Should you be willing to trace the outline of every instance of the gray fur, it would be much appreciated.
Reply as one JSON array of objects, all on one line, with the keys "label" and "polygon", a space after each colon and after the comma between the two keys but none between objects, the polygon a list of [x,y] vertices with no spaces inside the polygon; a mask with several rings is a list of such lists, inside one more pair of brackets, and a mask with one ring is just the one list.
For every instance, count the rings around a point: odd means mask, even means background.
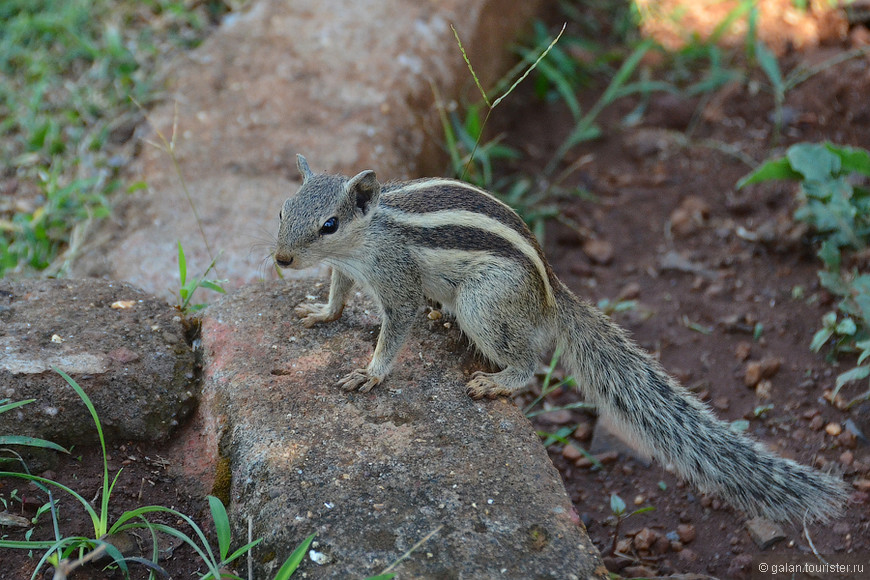
[{"label": "gray fur", "polygon": [[[434,299],[453,315],[480,352],[503,370],[495,373],[475,373],[466,388],[472,398],[508,396],[524,388],[534,374],[540,355],[556,346],[563,352],[562,361],[574,376],[584,395],[612,420],[628,438],[703,491],[717,494],[746,513],[776,520],[827,520],[840,512],[847,496],[842,481],[775,455],[753,440],[734,432],[668,374],[600,311],[573,295],[554,275],[535,240],[513,211],[487,193],[457,181],[438,179],[379,185],[373,171],[365,171],[352,178],[313,174],[301,155],[297,163],[304,180],[299,192],[283,204],[275,260],[282,267],[304,268],[323,261],[333,267],[328,304],[302,303],[295,308],[306,326],[338,319],[355,281],[381,306],[383,323],[374,355],[367,368],[355,370],[338,381],[343,389],[367,392],[387,377],[424,299]],[[322,228],[329,218],[338,219],[338,229],[327,235]]]}]

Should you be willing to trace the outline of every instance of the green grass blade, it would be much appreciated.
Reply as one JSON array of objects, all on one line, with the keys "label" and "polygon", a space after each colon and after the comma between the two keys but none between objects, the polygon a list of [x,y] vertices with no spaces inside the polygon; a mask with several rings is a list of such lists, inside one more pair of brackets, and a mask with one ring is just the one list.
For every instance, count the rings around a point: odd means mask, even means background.
[{"label": "green grass blade", "polygon": [[[0,414],[31,403],[37,399],[28,399],[25,400],[9,403],[0,404]],[[8,400],[7,398],[3,401]]]},{"label": "green grass blade", "polygon": [[57,542],[52,540],[0,540],[0,548],[9,549],[42,550],[43,549],[54,548]]},{"label": "green grass blade", "polygon": [[[555,67],[550,64],[545,60],[538,63],[539,74],[552,84],[570,111],[575,122],[579,120],[582,114],[581,108],[570,80]],[[523,55],[532,55],[531,51],[524,50]]]},{"label": "green grass blade", "polygon": [[560,39],[564,32],[567,24],[565,23],[559,33],[542,53],[510,87],[505,93],[495,100],[490,107],[490,110],[494,108],[504,99],[537,67],[538,63],[545,58],[550,51]]},{"label": "green grass blade", "polygon": [[278,571],[274,579],[275,580],[287,580],[296,570],[302,561],[306,553],[316,534],[311,534],[301,543],[285,561]]},{"label": "green grass blade", "polygon": [[105,546],[106,554],[114,561],[116,565],[124,571],[125,578],[128,575],[128,569],[127,564],[123,555],[115,546],[110,543],[103,540],[97,540],[96,544]]},{"label": "green grass blade", "polygon": [[634,73],[645,55],[654,45],[653,40],[646,40],[640,44],[624,62],[617,71],[607,88],[600,99],[603,104],[602,108],[612,103],[617,98],[619,89],[625,84]]},{"label": "green grass blade", "polygon": [[615,91],[613,101],[635,94],[648,94],[654,92],[667,92],[673,94],[678,94],[679,92],[672,84],[664,81],[643,81],[639,82],[626,84]]},{"label": "green grass blade", "polygon": [[56,367],[52,367],[74,390],[86,406],[94,421],[100,443],[103,462],[103,484],[101,502],[101,510],[99,520],[99,526],[95,531],[96,537],[102,537],[107,533],[108,527],[108,505],[110,494],[110,487],[108,471],[108,466],[106,458],[106,449],[105,440],[100,421],[97,412],[90,399],[81,387],[68,374]]},{"label": "green grass blade", "polygon": [[234,561],[249,551],[254,547],[260,544],[263,540],[263,538],[257,538],[259,539],[250,542],[241,547],[236,550],[222,561],[222,564],[228,564]]},{"label": "green grass blade", "polygon": [[761,40],[756,40],[755,47],[755,54],[760,66],[768,78],[774,91],[775,95],[780,96],[785,94],[785,86],[779,64],[774,55]]},{"label": "green grass blade", "polygon": [[636,70],[645,54],[654,46],[653,40],[646,40],[640,44],[622,64],[604,92],[592,108],[585,114],[559,148],[556,154],[547,166],[544,173],[551,174],[558,164],[572,147],[599,134],[594,122],[602,110],[619,98],[621,90]]},{"label": "green grass blade", "polygon": [[824,147],[841,158],[841,165],[840,170],[845,173],[854,172],[860,173],[870,177],[870,151],[863,149],[844,146],[836,146],[827,142]]},{"label": "green grass blade", "polygon": [[50,560],[53,553],[60,552],[63,548],[63,553],[71,552],[79,547],[87,547],[93,545],[93,540],[83,537],[65,537],[53,543],[40,559],[36,566],[30,580],[35,580],[38,576],[38,574],[44,564]]},{"label": "green grass blade", "polygon": [[756,4],[756,0],[742,0],[739,4],[726,15],[726,17],[719,22],[707,40],[708,44],[716,44],[720,41],[722,37],[731,27],[735,22],[747,14]]},{"label": "green grass blade", "polygon": [[[176,538],[189,545],[197,554],[202,561],[209,568],[209,573],[201,578],[205,580],[210,578],[217,579],[221,578],[221,573],[217,562],[215,562],[210,550],[204,551],[191,537],[177,529],[165,524],[151,523],[150,525],[156,530]],[[145,527],[144,524],[132,524],[124,529],[139,527],[137,528]],[[208,548],[207,543],[204,547]]]},{"label": "green grass blade", "polygon": [[202,280],[199,285],[199,286],[219,293],[226,294],[226,290],[220,285],[216,281],[208,280]]},{"label": "green grass blade", "polygon": [[187,269],[185,256],[183,248],[180,241],[177,242],[178,250],[178,264],[180,279],[180,284],[183,289],[186,285],[187,275]]},{"label": "green grass blade", "polygon": [[225,508],[221,500],[210,495],[207,497],[218,540],[220,557],[222,562],[226,560],[229,552],[231,541],[231,532],[229,519]]},{"label": "green grass blade", "polygon": [[436,89],[433,87],[436,92],[436,101],[445,141],[445,147],[450,157],[452,167],[454,176],[458,176],[462,170],[463,166],[458,146],[458,141],[444,105]]},{"label": "green grass blade", "polygon": [[[193,529],[202,545],[204,549],[197,548],[197,552],[203,554],[203,560],[210,564],[216,564],[214,556],[209,543],[202,529],[188,516],[176,510],[162,506],[153,506],[147,506],[126,512],[120,516],[109,531],[109,533],[117,533],[126,529],[135,528],[141,528],[145,525],[137,523],[127,524],[132,519],[139,518],[148,513],[160,513],[169,514],[184,521]],[[178,532],[186,537],[182,532]],[[159,524],[152,524],[156,526]]]},{"label": "green grass blade", "polygon": [[69,451],[57,444],[43,439],[26,436],[18,436],[12,435],[10,436],[0,436],[0,445],[19,445],[49,449],[69,454]]},{"label": "green grass blade", "polygon": [[493,107],[488,98],[475,72],[468,56],[459,37],[458,33],[452,23],[450,27],[454,34],[456,40],[465,62],[482,97],[489,108]]}]

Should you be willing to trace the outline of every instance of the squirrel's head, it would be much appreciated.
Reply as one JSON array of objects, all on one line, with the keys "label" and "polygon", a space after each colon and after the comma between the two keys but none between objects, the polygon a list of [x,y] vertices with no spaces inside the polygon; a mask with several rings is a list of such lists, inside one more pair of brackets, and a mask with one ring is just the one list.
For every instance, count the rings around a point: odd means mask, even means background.
[{"label": "squirrel's head", "polygon": [[286,200],[279,214],[280,224],[274,258],[279,267],[299,269],[309,267],[323,261],[337,261],[357,248],[380,195],[381,186],[372,170],[366,170],[351,178],[335,175],[314,174],[303,156],[297,154],[297,166],[304,180],[297,194]]}]

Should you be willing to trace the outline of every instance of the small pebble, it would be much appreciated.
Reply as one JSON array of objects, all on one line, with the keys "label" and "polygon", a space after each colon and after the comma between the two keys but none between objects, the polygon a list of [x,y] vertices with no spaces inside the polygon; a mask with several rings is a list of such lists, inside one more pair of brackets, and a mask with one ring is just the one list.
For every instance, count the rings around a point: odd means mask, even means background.
[{"label": "small pebble", "polygon": [[633,543],[635,548],[639,550],[649,550],[651,546],[655,543],[658,538],[658,534],[649,528],[642,528],[634,537]]},{"label": "small pebble", "polygon": [[602,265],[607,265],[612,262],[614,254],[613,245],[605,240],[595,239],[587,239],[582,246],[582,251],[595,263]]},{"label": "small pebble", "polygon": [[830,423],[824,427],[827,434],[835,437],[839,435],[842,431],[841,425],[834,423]]},{"label": "small pebble", "polygon": [[854,460],[854,455],[852,451],[846,451],[842,452],[839,458],[840,463],[846,467],[851,466]]},{"label": "small pebble", "polygon": [[624,568],[622,572],[626,577],[637,578],[651,578],[658,575],[654,569],[643,565],[632,565]]},{"label": "small pebble", "polygon": [[821,415],[817,415],[810,421],[809,428],[815,431],[820,431],[825,426],[824,421]]},{"label": "small pebble", "polygon": [[565,445],[562,450],[562,456],[568,461],[573,463],[582,458],[585,457],[581,451],[577,447],[573,445]]},{"label": "small pebble", "polygon": [[579,441],[589,441],[592,437],[594,430],[592,424],[587,422],[581,422],[577,427],[573,433],[572,437]]},{"label": "small pebble", "polygon": [[677,534],[680,540],[684,544],[688,544],[695,540],[696,536],[696,530],[694,525],[688,524],[679,524],[677,527]]},{"label": "small pebble", "polygon": [[746,522],[746,526],[750,536],[758,547],[762,550],[766,550],[774,544],[783,540],[787,537],[783,530],[780,526],[773,522],[762,518],[756,517]]},{"label": "small pebble", "polygon": [[679,551],[678,558],[679,561],[684,564],[693,564],[697,562],[699,558],[698,554],[692,550],[688,548],[684,548]]}]

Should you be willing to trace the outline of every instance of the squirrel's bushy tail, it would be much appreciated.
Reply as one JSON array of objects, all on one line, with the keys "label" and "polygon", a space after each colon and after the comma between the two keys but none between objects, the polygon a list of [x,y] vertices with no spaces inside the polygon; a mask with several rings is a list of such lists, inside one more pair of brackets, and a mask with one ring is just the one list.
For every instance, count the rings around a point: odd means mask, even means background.
[{"label": "squirrel's bushy tail", "polygon": [[680,476],[705,493],[712,493],[752,516],[759,515],[776,521],[827,520],[840,513],[847,498],[844,483],[839,479],[778,456],[752,440],[730,429],[727,423],[718,420],[706,406],[668,375],[659,363],[633,343],[622,330],[597,309],[590,306],[563,288],[558,294],[559,324],[564,325],[558,334],[563,363],[572,374],[583,392],[631,443],[648,452],[664,465],[671,464]]}]

